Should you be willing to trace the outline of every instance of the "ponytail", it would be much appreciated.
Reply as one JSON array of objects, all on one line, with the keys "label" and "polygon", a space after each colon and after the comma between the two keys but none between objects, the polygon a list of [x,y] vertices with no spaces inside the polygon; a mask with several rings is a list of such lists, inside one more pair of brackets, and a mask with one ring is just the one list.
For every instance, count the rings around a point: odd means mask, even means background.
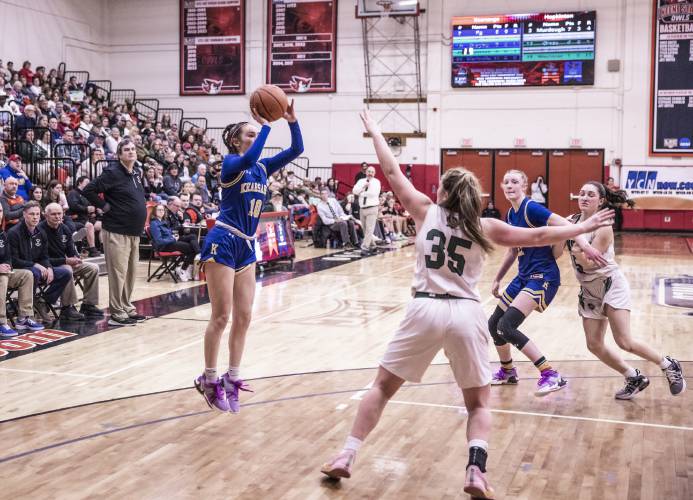
[{"label": "ponytail", "polygon": [[459,227],[475,243],[479,245],[487,253],[493,249],[491,243],[484,234],[481,227],[480,215],[482,210],[481,189],[480,183],[474,174],[463,168],[454,168],[445,172],[440,181],[448,197],[439,205],[448,211],[447,220],[448,226],[454,229]]},{"label": "ponytail", "polygon": [[607,208],[614,209],[619,205],[625,203],[631,208],[635,205],[635,201],[629,198],[627,192],[624,190],[620,190],[612,191],[600,182],[594,181],[589,181],[585,184],[593,185],[599,193],[600,199],[603,198],[604,202],[599,207],[599,209]]},{"label": "ponytail", "polygon": [[239,154],[239,152],[235,145],[233,145],[233,139],[237,138],[243,128],[248,122],[240,122],[233,124],[229,124],[224,130],[222,134],[222,138],[223,142],[231,153],[235,154]]}]

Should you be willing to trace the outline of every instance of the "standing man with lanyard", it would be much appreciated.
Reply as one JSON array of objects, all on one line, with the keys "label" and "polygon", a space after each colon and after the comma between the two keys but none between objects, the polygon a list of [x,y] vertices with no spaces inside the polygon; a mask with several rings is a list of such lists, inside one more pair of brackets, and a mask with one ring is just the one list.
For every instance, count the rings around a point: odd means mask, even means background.
[{"label": "standing man with lanyard", "polygon": [[364,233],[364,239],[361,246],[362,251],[362,255],[369,255],[375,247],[374,236],[374,231],[377,220],[379,203],[379,199],[381,188],[381,184],[379,180],[375,178],[375,167],[369,166],[366,171],[366,177],[359,180],[351,191],[358,196],[360,208],[360,220]]},{"label": "standing man with lanyard", "polygon": [[[116,151],[119,160],[118,164],[106,169],[83,189],[83,194],[93,205],[103,211],[102,235],[109,285],[109,303],[110,315],[109,324],[115,326],[132,326],[136,323],[144,321],[146,317],[137,313],[136,309],[130,301],[135,282],[139,250],[139,239],[144,228],[146,217],[145,195],[140,170],[135,167],[137,155],[135,143],[126,138],[118,144]],[[104,199],[99,198],[100,193],[104,195]]]}]

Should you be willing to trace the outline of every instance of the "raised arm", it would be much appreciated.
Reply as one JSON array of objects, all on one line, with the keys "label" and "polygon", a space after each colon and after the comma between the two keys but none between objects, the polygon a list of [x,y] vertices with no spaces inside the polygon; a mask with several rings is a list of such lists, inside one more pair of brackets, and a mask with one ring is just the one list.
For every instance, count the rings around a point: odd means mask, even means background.
[{"label": "raised arm", "polygon": [[582,223],[556,226],[548,226],[529,229],[515,227],[494,219],[485,218],[481,219],[482,226],[485,233],[495,244],[511,247],[531,247],[551,245],[568,239],[572,239],[581,234],[592,231],[600,227],[611,225],[614,215],[614,210],[605,209],[600,211]]},{"label": "raised arm", "polygon": [[[581,248],[584,253],[586,258],[590,259],[600,267],[606,265],[607,263],[601,252],[592,246],[584,235],[581,234],[573,238],[577,245]],[[563,217],[555,213],[552,213],[547,222],[551,226],[559,226],[572,225],[572,223]]]},{"label": "raised arm", "polygon": [[284,116],[288,123],[291,134],[291,144],[289,148],[282,151],[276,155],[270,158],[266,158],[260,161],[266,166],[268,176],[284,167],[303,153],[304,149],[301,132],[297,120],[294,108],[293,98]]},{"label": "raised arm", "polygon": [[263,120],[262,128],[252,145],[242,156],[231,154],[225,156],[222,165],[221,178],[222,182],[228,182],[232,180],[234,176],[254,165],[259,159],[270,131],[271,129],[268,123]]},{"label": "raised arm", "polygon": [[425,218],[428,209],[433,202],[426,196],[416,189],[401,171],[398,163],[381,132],[377,123],[370,115],[366,109],[360,115],[362,121],[367,132],[371,135],[380,166],[393,191],[403,206],[410,214],[418,227],[419,227]]}]

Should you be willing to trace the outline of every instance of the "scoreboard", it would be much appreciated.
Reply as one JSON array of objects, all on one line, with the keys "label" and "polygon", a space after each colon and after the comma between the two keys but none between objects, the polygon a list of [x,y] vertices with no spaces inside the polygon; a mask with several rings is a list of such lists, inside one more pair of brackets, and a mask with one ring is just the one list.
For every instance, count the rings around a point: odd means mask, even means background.
[{"label": "scoreboard", "polygon": [[654,0],[654,12],[652,61],[653,71],[652,87],[650,149],[652,155],[663,154],[668,156],[693,155],[693,1]]},{"label": "scoreboard", "polygon": [[336,40],[337,18],[337,0],[268,0],[267,83],[276,85],[288,92],[336,92]]},{"label": "scoreboard", "polygon": [[244,34],[245,20],[245,0],[180,0],[180,95],[244,94],[245,90],[245,45]]},{"label": "scoreboard", "polygon": [[596,11],[522,14],[455,17],[452,21],[452,87],[546,86],[555,85],[593,85],[596,29]]}]

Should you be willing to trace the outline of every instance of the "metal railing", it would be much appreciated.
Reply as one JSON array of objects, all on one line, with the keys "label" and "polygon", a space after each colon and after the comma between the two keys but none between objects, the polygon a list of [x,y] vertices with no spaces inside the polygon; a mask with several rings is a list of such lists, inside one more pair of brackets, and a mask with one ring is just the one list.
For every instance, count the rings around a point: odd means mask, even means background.
[{"label": "metal railing", "polygon": [[112,82],[109,80],[89,80],[86,87],[92,86],[96,89],[94,93],[96,98],[102,101],[110,102],[110,95],[112,86]]},{"label": "metal railing", "polygon": [[69,83],[70,78],[75,77],[78,84],[79,84],[84,88],[89,80],[89,71],[65,71],[64,76],[64,81]]},{"label": "metal railing", "polygon": [[205,136],[212,141],[213,150],[212,152],[216,154],[227,154],[227,149],[223,141],[223,131],[226,129],[222,127],[208,127],[205,132]]},{"label": "metal railing", "polygon": [[203,133],[207,128],[207,119],[203,118],[195,117],[196,118],[188,117],[184,117],[181,123],[180,128],[179,134],[180,138],[184,141],[188,133],[193,127],[197,127],[201,129]]},{"label": "metal railing", "polygon": [[176,124],[179,130],[180,130],[184,112],[183,108],[158,108],[157,117],[157,122],[163,122],[167,114],[171,124]]},{"label": "metal railing", "polygon": [[159,100],[151,98],[152,99],[136,99],[134,102],[134,106],[139,120],[149,120],[155,122],[157,118],[159,106]]},{"label": "metal railing", "polygon": [[0,140],[12,139],[14,135],[13,133],[14,125],[14,116],[11,112],[7,111],[0,111]]},{"label": "metal railing", "polygon": [[136,97],[136,91],[133,89],[112,89],[110,92],[110,102],[124,106],[129,103],[130,104],[134,104]]},{"label": "metal railing", "polygon": [[66,66],[65,62],[60,62],[57,69],[57,75],[59,79],[63,79],[64,81],[64,78],[66,70]]}]

